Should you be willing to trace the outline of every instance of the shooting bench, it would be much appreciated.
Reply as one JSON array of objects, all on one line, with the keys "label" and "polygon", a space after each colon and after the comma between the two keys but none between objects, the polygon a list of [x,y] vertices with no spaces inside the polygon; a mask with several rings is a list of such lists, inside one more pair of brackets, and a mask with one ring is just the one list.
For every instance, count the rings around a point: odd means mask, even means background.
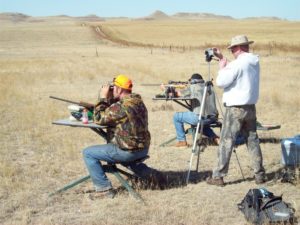
[{"label": "shooting bench", "polygon": [[[123,176],[126,176],[127,179],[140,180],[142,179],[130,169],[130,167],[126,165],[128,163],[117,162],[119,163],[108,163],[102,167],[105,173],[109,173],[113,174],[125,189],[135,198],[139,201],[144,202],[141,196],[137,193]],[[88,124],[84,124],[80,121],[71,121],[67,119],[63,119],[52,122],[52,124],[65,126],[76,127],[90,128],[91,129],[107,141],[107,136],[105,131],[104,131],[107,127],[96,124],[91,121],[90,120]],[[87,175],[70,183],[59,189],[49,194],[49,198],[50,197],[56,194],[61,193],[87,180],[90,178],[90,175]],[[150,157],[148,155],[144,157],[129,163],[131,164],[134,163],[138,164],[144,161]],[[118,168],[122,165],[122,169]],[[127,171],[123,170],[124,167]]]},{"label": "shooting bench", "polygon": [[[164,97],[160,98],[156,97],[151,99],[154,100],[160,100],[169,101],[173,101],[178,104],[191,111],[191,107],[190,102],[193,98],[178,97],[174,98],[170,97],[166,98]],[[222,123],[216,119],[216,120],[209,124],[203,126],[208,126],[212,128],[220,128],[221,130],[222,124]],[[191,125],[191,127],[185,130],[185,134],[192,134],[194,139],[196,131],[196,126]],[[159,147],[164,147],[168,145],[170,143],[176,140],[176,137],[174,137],[160,144]]]},{"label": "shooting bench", "polygon": [[[162,97],[160,98],[156,97],[151,99],[154,100],[173,101],[180,105],[189,110],[191,110],[190,100],[192,100],[192,98],[188,98],[178,97],[174,98],[170,97],[166,98],[167,97]],[[257,130],[262,131],[268,131],[278,129],[282,128],[281,127],[281,125],[273,124],[262,124],[258,122],[257,123]],[[217,120],[214,122],[204,126],[208,126],[212,128],[220,128],[221,131],[222,126],[222,122]],[[194,139],[194,137],[196,130],[196,126],[191,126],[191,127],[185,130],[185,134],[192,134]],[[160,144],[159,147],[164,147],[176,140],[176,137],[174,137]]]}]

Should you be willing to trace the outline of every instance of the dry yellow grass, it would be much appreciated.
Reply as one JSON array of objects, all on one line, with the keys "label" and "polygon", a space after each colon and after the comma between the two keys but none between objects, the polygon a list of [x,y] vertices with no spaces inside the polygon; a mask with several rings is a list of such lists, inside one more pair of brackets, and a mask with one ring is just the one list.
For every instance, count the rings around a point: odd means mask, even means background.
[{"label": "dry yellow grass", "polygon": [[[150,130],[152,134],[151,156],[147,164],[164,172],[172,178],[185,176],[187,168],[187,161],[190,157],[190,149],[162,148],[158,145],[175,134],[172,122],[172,112],[183,109],[173,103],[154,102],[150,99],[160,90],[138,85],[145,82],[158,83],[173,80],[186,80],[193,72],[200,72],[207,79],[207,68],[202,50],[180,51],[171,51],[162,48],[128,47],[99,40],[91,28],[70,20],[58,21],[53,18],[41,23],[17,23],[1,22],[0,31],[0,101],[1,105],[0,194],[0,224],[246,224],[242,214],[237,211],[236,205],[244,196],[249,188],[257,187],[253,180],[240,182],[241,177],[236,160],[232,158],[229,174],[225,181],[233,183],[222,188],[208,186],[201,178],[214,167],[216,159],[216,147],[210,146],[201,154],[200,173],[196,176],[198,181],[185,187],[174,181],[173,186],[163,191],[157,190],[138,190],[146,201],[146,206],[140,205],[125,192],[121,192],[116,198],[91,201],[83,194],[76,194],[74,190],[91,187],[90,181],[60,195],[48,198],[49,193],[65,184],[86,174],[81,152],[83,148],[93,144],[105,143],[97,135],[88,130],[50,125],[53,120],[68,116],[67,104],[49,99],[49,95],[93,102],[97,97],[100,84],[109,80],[118,73],[129,74],[135,82],[135,91],[142,94],[149,111]],[[255,41],[254,50],[261,55],[261,89],[260,100],[257,106],[258,118],[260,122],[281,124],[281,129],[270,132],[259,132],[260,137],[279,139],[299,134],[300,108],[299,95],[300,77],[299,48],[299,23],[282,21],[237,21],[233,22],[211,21],[198,22],[194,21],[107,21],[101,25],[119,39],[153,45],[200,46],[205,47],[202,43],[208,43],[225,47],[233,34],[246,33]],[[300,198],[299,185],[285,184],[273,179],[264,186],[276,194],[283,194],[284,199],[292,204],[299,218]],[[280,174],[280,143],[267,143],[261,144],[268,177],[273,178]],[[296,46],[296,50],[290,52],[281,49],[271,54],[268,49],[259,49],[255,47],[270,42],[281,43],[290,47],[290,43]],[[238,148],[238,154],[246,177],[252,177],[251,167],[245,145]],[[217,64],[212,62],[212,77],[217,73]],[[111,176],[115,188],[119,185]],[[217,93],[221,97],[221,91],[216,88]]]},{"label": "dry yellow grass", "polygon": [[[261,50],[270,51],[273,53],[282,49],[293,50],[295,47],[297,51],[299,51],[300,45],[299,37],[300,33],[299,22],[294,22],[270,20],[260,20],[262,21],[253,20],[180,20],[174,22],[174,20],[167,20],[157,21],[110,21],[101,23],[102,29],[111,36],[117,39],[125,40],[129,42],[166,47],[172,46],[181,48],[185,47],[186,49],[198,47],[199,48],[215,46],[227,46],[232,36],[236,35],[237,31],[242,34],[246,34],[251,38],[255,38],[257,44],[254,48]],[[97,25],[97,23],[93,23],[93,25]]]}]

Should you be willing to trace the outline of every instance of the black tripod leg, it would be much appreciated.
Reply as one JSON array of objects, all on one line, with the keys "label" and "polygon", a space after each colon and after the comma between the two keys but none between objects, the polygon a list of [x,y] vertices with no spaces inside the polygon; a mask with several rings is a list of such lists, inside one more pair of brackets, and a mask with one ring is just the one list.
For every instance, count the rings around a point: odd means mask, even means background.
[{"label": "black tripod leg", "polygon": [[245,181],[245,178],[240,164],[237,154],[236,150],[234,147],[233,151],[235,154],[238,164],[240,170],[244,181]]},{"label": "black tripod leg", "polygon": [[199,165],[200,159],[200,151],[201,147],[202,146],[198,145],[197,150],[197,159],[196,168],[196,172],[198,172]]}]

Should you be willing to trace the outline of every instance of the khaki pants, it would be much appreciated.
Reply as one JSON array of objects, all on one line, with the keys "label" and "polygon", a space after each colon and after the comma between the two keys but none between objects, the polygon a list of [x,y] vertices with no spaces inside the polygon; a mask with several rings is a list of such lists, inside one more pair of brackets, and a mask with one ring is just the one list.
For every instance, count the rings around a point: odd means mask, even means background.
[{"label": "khaki pants", "polygon": [[246,105],[244,106],[236,106],[226,107],[226,110],[220,138],[220,144],[218,150],[218,161],[217,166],[213,172],[213,178],[226,176],[228,172],[230,159],[232,152],[236,139],[239,134],[244,136],[246,140],[248,151],[251,157],[252,162],[252,166],[256,177],[260,177],[264,176],[265,171],[263,166],[263,162],[262,155],[259,143],[259,139],[256,130],[256,110],[255,105]]}]

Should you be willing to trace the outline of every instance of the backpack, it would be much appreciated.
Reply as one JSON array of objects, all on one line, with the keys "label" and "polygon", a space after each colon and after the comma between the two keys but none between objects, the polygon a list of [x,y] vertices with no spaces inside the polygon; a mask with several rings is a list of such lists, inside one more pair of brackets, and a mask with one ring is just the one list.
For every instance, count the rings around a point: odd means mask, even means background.
[{"label": "backpack", "polygon": [[254,224],[258,225],[270,223],[288,223],[293,224],[294,220],[294,215],[295,209],[291,208],[290,204],[285,203],[282,199],[282,196],[276,196],[272,193],[263,188],[258,189],[250,189],[242,201],[238,204],[238,208],[244,215],[247,221],[251,222]]}]

